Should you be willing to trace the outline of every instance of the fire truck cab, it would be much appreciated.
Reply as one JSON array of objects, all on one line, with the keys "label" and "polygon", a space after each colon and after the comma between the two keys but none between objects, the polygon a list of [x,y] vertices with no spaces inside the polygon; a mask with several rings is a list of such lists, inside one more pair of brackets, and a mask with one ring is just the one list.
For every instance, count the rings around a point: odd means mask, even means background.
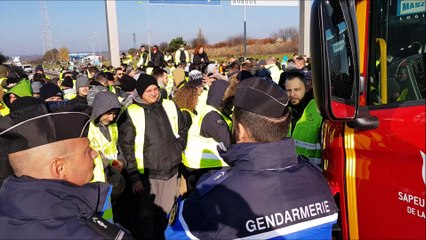
[{"label": "fire truck cab", "polygon": [[358,0],[315,0],[312,6],[311,21],[311,50],[313,89],[318,108],[325,120],[322,129],[322,142],[324,165],[324,171],[340,209],[338,239],[424,239],[426,235],[425,191],[426,187],[426,135],[426,73],[425,69],[426,55],[426,8],[424,0]]}]

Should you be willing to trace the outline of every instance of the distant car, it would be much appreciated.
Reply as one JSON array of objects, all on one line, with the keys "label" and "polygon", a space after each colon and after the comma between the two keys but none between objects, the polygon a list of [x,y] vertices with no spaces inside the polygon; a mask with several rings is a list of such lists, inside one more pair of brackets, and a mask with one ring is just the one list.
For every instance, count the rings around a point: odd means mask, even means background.
[{"label": "distant car", "polygon": [[30,65],[25,65],[24,64],[23,69],[26,73],[32,73],[32,66]]}]

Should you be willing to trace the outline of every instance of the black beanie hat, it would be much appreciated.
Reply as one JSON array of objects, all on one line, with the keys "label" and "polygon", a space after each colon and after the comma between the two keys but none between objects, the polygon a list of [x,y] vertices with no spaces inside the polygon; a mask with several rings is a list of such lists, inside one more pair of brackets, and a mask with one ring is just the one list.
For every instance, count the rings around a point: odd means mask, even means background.
[{"label": "black beanie hat", "polygon": [[158,87],[158,85],[157,81],[153,76],[145,74],[141,74],[136,82],[136,88],[138,95],[140,95],[141,96],[150,85],[154,85]]},{"label": "black beanie hat", "polygon": [[66,87],[73,88],[73,82],[72,77],[68,76],[66,76],[63,81],[61,85],[61,86]]},{"label": "black beanie hat", "polygon": [[249,78],[253,77],[251,73],[249,71],[243,70],[241,71],[237,74],[237,79],[240,81],[242,81]]},{"label": "black beanie hat", "polygon": [[47,99],[54,96],[58,96],[63,97],[63,94],[60,88],[56,85],[50,82],[49,82],[45,84],[40,88],[40,99],[46,100]]},{"label": "black beanie hat", "polygon": [[9,75],[7,78],[6,83],[7,85],[11,84],[15,84],[19,82],[20,79],[19,76],[14,73],[10,74]]},{"label": "black beanie hat", "polygon": [[38,65],[37,67],[36,65],[35,72],[40,71],[44,72],[44,70],[42,66],[43,65]]},{"label": "black beanie hat", "polygon": [[38,98],[31,97],[27,96],[29,97],[21,97],[17,99],[11,104],[10,108],[10,112],[14,112],[24,108],[29,107],[35,105],[42,104],[40,105],[45,105],[45,102],[42,100]]},{"label": "black beanie hat", "polygon": [[133,91],[136,87],[136,80],[128,75],[124,75],[121,80],[121,87],[120,87],[123,91],[128,92],[129,92]]},{"label": "black beanie hat", "polygon": [[115,79],[114,80],[114,75],[110,72],[105,72],[105,75],[108,81],[114,81]]}]

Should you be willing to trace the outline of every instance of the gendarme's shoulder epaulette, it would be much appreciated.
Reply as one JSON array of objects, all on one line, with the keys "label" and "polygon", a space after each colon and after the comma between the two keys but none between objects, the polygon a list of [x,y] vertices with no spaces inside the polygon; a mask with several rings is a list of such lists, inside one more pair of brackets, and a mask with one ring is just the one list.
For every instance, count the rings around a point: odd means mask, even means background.
[{"label": "gendarme's shoulder epaulette", "polygon": [[229,169],[225,169],[217,171],[210,176],[204,179],[197,184],[196,189],[196,190],[200,195],[202,197],[204,196],[214,188],[224,181],[229,177],[230,177],[230,173]]}]

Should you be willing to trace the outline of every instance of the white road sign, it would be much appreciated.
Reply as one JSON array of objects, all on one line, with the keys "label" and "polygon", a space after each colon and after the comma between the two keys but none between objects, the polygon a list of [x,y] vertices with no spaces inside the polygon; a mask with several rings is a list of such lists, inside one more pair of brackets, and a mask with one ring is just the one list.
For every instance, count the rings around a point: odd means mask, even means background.
[{"label": "white road sign", "polygon": [[299,1],[297,0],[231,0],[231,5],[234,6],[299,6]]}]

